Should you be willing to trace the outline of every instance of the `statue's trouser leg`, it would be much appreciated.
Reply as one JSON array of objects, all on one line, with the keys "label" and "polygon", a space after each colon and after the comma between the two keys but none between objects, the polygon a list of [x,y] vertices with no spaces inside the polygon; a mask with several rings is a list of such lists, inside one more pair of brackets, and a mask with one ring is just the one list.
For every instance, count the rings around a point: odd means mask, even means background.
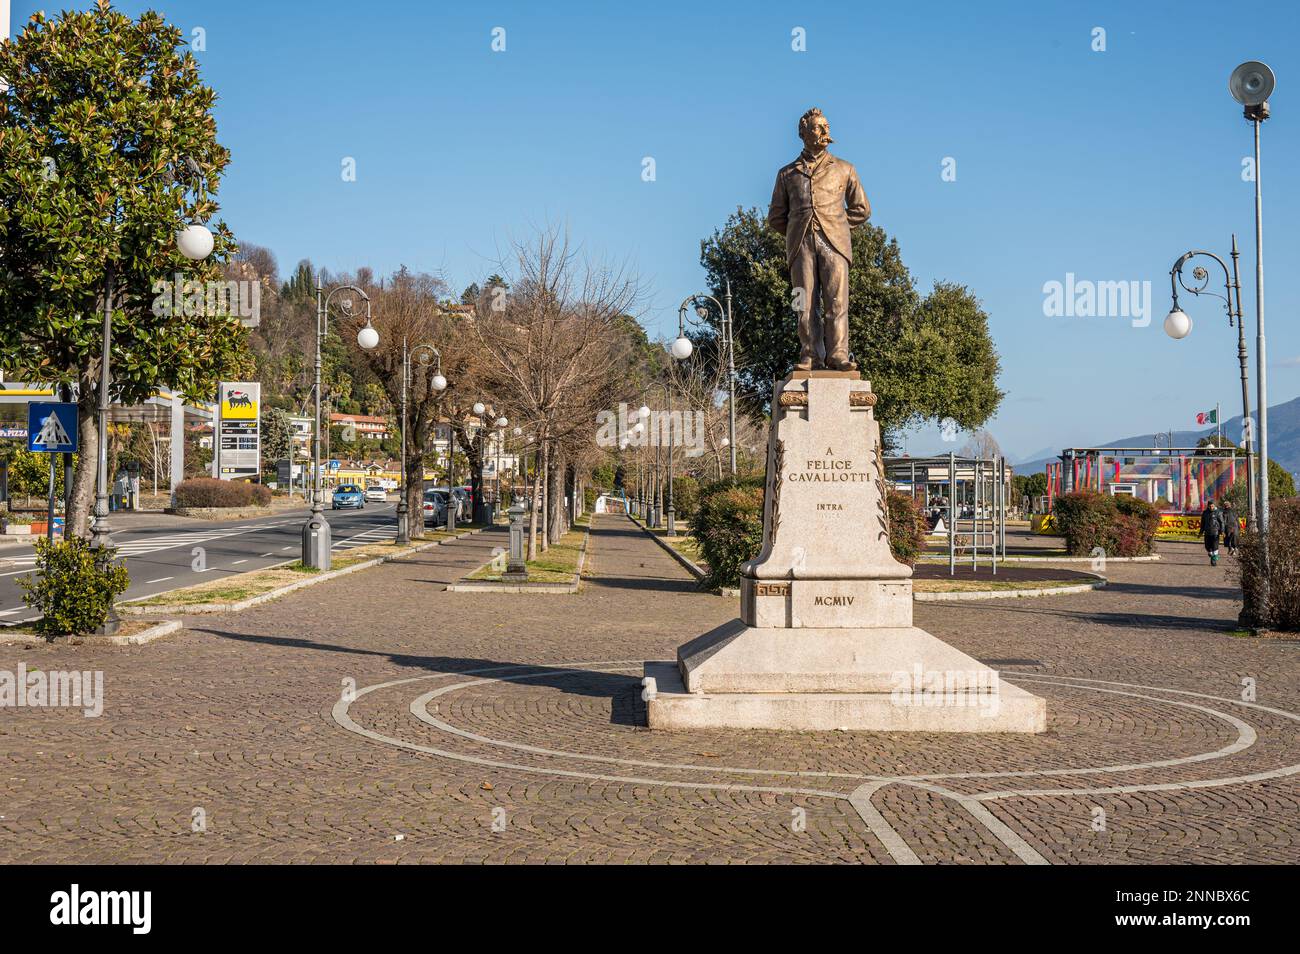
[{"label": "statue's trouser leg", "polygon": [[821,296],[821,322],[827,366],[840,370],[848,365],[848,319],[847,315],[849,267],[848,261],[826,242],[821,233],[816,234],[816,263],[818,283]]},{"label": "statue's trouser leg", "polygon": [[817,256],[811,229],[800,245],[790,265],[791,282],[797,313],[797,325],[800,348],[798,367],[804,369],[812,368],[817,358],[816,340],[818,336],[814,321],[814,304],[818,293],[817,268]]}]

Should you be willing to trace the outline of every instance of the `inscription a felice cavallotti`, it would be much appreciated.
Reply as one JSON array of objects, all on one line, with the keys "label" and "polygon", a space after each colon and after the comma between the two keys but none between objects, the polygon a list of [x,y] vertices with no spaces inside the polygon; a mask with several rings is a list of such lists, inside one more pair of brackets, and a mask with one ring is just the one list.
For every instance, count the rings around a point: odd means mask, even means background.
[{"label": "inscription a felice cavallotti", "polygon": [[787,475],[791,482],[822,482],[826,483],[863,482],[869,479],[865,471],[855,469],[853,460],[836,458],[832,448],[827,448],[824,458],[806,460],[804,469],[793,471]]}]

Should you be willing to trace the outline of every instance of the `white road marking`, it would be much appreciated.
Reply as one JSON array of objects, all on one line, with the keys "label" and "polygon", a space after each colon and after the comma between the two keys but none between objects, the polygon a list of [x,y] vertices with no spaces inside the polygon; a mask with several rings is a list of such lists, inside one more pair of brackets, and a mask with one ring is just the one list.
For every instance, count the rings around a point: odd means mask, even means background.
[{"label": "white road marking", "polygon": [[145,585],[149,585],[162,582],[168,581],[174,579],[173,575],[148,581],[145,581]]},{"label": "white road marking", "polygon": [[247,559],[240,559],[242,560],[233,561],[231,565],[239,565],[247,562]]},{"label": "white road marking", "polygon": [[22,612],[26,607],[20,607],[12,609],[0,611],[0,616],[10,615],[15,613]]}]

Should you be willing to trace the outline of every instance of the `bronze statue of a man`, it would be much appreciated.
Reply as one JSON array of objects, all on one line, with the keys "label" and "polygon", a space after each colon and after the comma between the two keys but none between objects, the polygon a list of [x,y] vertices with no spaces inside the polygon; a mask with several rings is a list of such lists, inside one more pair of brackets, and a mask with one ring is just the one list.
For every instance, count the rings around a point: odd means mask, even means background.
[{"label": "bronze statue of a man", "polygon": [[830,154],[826,148],[832,142],[826,117],[815,107],[800,117],[798,133],[805,146],[798,159],[778,171],[768,217],[769,227],[785,235],[787,255],[797,312],[800,354],[796,370],[826,367],[833,370],[852,370],[848,349],[848,272],[852,259],[851,230],[868,220],[871,208],[853,165]]}]

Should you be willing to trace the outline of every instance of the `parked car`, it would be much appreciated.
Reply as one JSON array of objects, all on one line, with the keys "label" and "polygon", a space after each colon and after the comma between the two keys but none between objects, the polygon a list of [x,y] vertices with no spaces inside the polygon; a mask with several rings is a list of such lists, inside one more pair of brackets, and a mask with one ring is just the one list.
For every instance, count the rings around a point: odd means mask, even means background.
[{"label": "parked car", "polygon": [[423,496],[422,507],[424,518],[424,526],[429,527],[445,526],[447,522],[447,497],[443,492],[436,490],[426,490]]},{"label": "parked car", "polygon": [[453,494],[457,501],[457,520],[464,522],[470,521],[472,517],[472,495],[469,488],[458,487],[454,489]]},{"label": "parked car", "polygon": [[360,487],[354,484],[342,484],[334,489],[332,497],[332,509],[363,509],[365,504],[365,494]]},{"label": "parked car", "polygon": [[375,484],[367,487],[364,494],[364,498],[366,502],[374,502],[383,503],[387,501],[387,491],[380,485]]},{"label": "parked car", "polygon": [[[449,491],[456,501],[455,519],[459,523],[465,523],[470,521],[472,516],[471,496],[468,488],[457,487]],[[426,494],[436,492],[442,495],[445,504],[449,490],[445,485],[426,488]]]}]

